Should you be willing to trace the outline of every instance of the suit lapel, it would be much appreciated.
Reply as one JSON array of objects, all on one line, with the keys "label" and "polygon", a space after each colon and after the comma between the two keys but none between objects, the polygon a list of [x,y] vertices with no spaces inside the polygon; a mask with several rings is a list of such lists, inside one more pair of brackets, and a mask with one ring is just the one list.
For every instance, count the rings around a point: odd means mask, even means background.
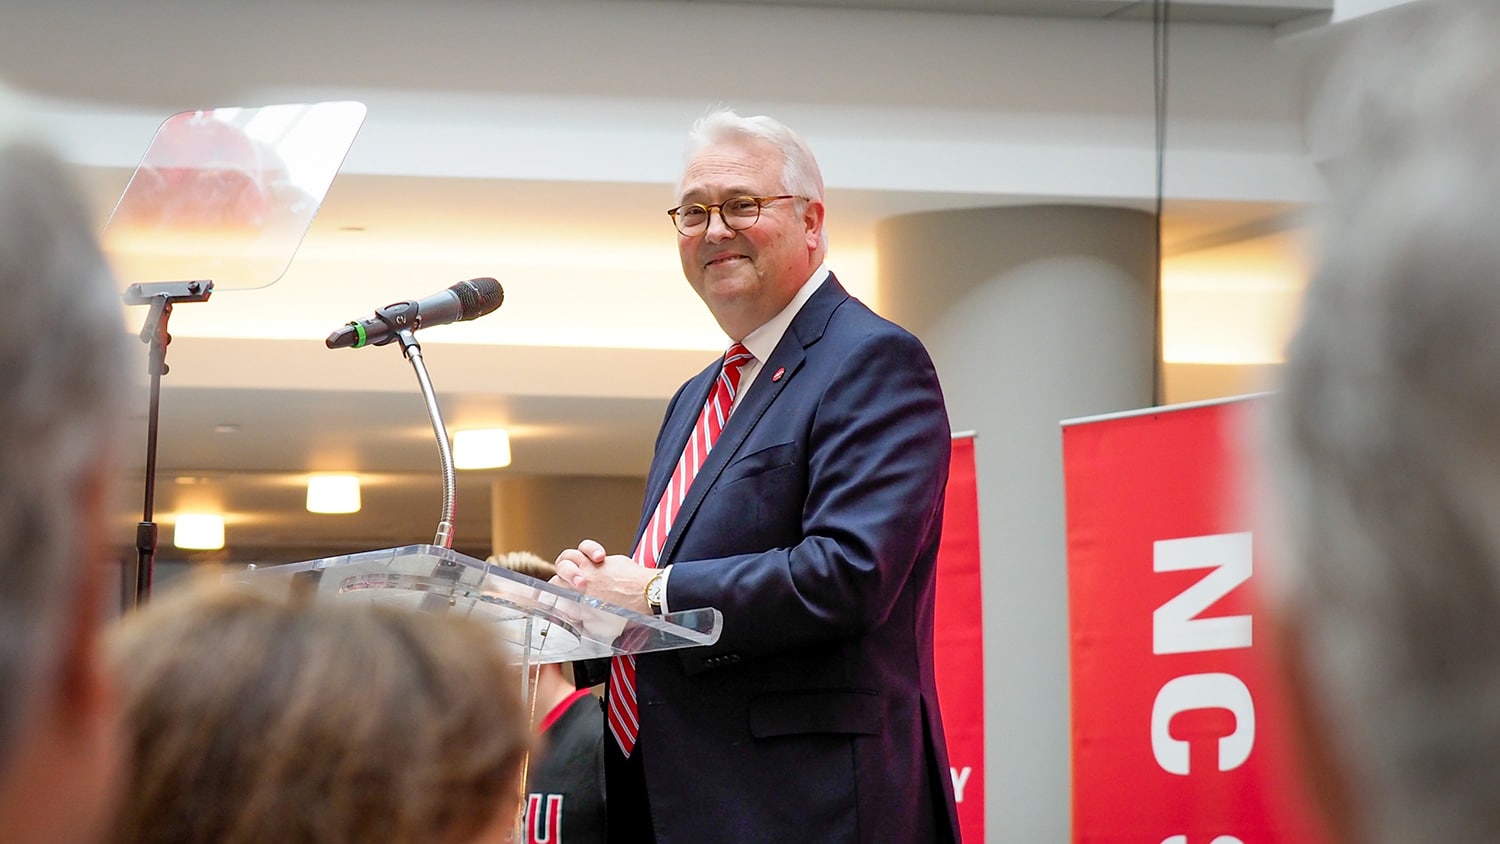
[{"label": "suit lapel", "polygon": [[[732,412],[714,446],[693,480],[658,558],[658,566],[669,565],[684,534],[699,506],[724,469],[738,453],[749,434],[760,422],[777,397],[793,380],[805,361],[805,350],[821,338],[835,309],[850,297],[831,273],[821,287],[804,303],[768,360],[764,363],[749,390]],[[653,479],[654,497],[650,498],[653,508],[668,478]],[[705,390],[698,404],[699,411],[708,398]],[[686,444],[686,432],[678,438],[679,444]],[[779,379],[773,374],[784,369]],[[669,476],[675,464],[666,470]],[[689,426],[697,422],[695,415]]]},{"label": "suit lapel", "polygon": [[[636,535],[636,545],[638,545],[673,474],[691,433],[695,426],[717,378],[721,365],[722,355],[720,361],[701,372],[684,388],[671,414],[665,421],[658,452],[654,456],[648,475],[646,493]],[[635,549],[634,545],[631,550],[633,556]]]}]

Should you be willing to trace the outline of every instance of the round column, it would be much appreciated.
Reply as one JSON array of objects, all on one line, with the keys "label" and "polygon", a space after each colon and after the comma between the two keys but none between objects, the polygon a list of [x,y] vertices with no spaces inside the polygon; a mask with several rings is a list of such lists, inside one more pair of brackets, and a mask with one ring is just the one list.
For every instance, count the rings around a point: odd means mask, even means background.
[{"label": "round column", "polygon": [[953,431],[974,431],[983,576],[986,713],[985,790],[965,798],[986,800],[987,841],[1067,841],[1070,833],[1070,758],[1066,554],[1060,420],[1139,408],[1152,405],[1155,350],[1155,232],[1153,215],[1138,211],[1086,206],[1022,206],[922,213],[889,218],[876,226],[880,311],[921,338],[933,356],[944,390]]}]

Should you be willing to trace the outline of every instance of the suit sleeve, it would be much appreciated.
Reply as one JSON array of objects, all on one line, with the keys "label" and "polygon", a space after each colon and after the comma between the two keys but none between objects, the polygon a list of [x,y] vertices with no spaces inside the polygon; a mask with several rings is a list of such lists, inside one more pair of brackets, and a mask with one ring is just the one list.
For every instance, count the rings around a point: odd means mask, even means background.
[{"label": "suit sleeve", "polygon": [[724,614],[723,634],[717,645],[682,652],[690,671],[724,662],[715,657],[733,653],[733,661],[835,639],[860,636],[884,622],[897,600],[911,600],[907,584],[919,556],[933,553],[938,536],[951,447],[949,424],[936,374],[926,350],[915,337],[897,328],[870,333],[831,351],[833,360],[818,362],[825,374],[803,373],[822,394],[811,398],[812,412],[791,422],[801,430],[777,431],[779,456],[748,477],[731,477],[732,464],[708,498],[690,530],[708,533],[692,550],[742,548],[748,552],[691,560],[687,546],[671,573],[669,600],[674,608],[713,606]]}]

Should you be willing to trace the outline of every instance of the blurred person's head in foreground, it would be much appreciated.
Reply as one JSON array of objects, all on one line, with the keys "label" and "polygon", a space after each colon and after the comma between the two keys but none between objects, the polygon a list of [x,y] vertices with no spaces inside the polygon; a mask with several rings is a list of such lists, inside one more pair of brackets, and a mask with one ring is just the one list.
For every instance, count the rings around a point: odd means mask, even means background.
[{"label": "blurred person's head in foreground", "polygon": [[1329,142],[1326,163],[1332,193],[1322,231],[1320,260],[1269,414],[1271,484],[1267,498],[1282,547],[1269,583],[1311,780],[1343,841],[1500,841],[1500,395],[1500,35],[1500,3],[1431,1],[1393,12],[1336,68],[1311,126]]},{"label": "blurred person's head in foreground", "polygon": [[530,741],[517,672],[491,630],[480,622],[453,614],[429,614],[393,605],[278,597],[201,578],[158,599],[125,619],[110,640],[109,656],[124,686],[136,765],[114,840],[123,844],[244,844],[273,841],[282,844],[496,844],[510,840],[519,804],[521,766]]},{"label": "blurred person's head in foreground", "polygon": [[5,380],[5,406],[0,415],[0,722],[0,838],[10,843],[96,841],[105,831],[123,765],[118,703],[101,668],[98,651],[107,600],[117,593],[118,568],[104,565],[117,433],[123,418],[129,348],[118,290],[96,242],[94,222],[58,159],[26,123],[26,108],[16,95],[0,86],[0,301],[8,318],[0,335],[0,368]]}]

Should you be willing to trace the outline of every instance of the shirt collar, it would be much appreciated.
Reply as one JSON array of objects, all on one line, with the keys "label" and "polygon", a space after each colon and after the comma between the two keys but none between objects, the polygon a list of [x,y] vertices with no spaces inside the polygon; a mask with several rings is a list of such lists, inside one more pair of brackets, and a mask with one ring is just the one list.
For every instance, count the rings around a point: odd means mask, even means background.
[{"label": "shirt collar", "polygon": [[764,363],[775,349],[792,321],[805,303],[815,293],[830,274],[825,261],[816,269],[781,312],[746,336],[741,342],[755,357],[758,362]]}]

